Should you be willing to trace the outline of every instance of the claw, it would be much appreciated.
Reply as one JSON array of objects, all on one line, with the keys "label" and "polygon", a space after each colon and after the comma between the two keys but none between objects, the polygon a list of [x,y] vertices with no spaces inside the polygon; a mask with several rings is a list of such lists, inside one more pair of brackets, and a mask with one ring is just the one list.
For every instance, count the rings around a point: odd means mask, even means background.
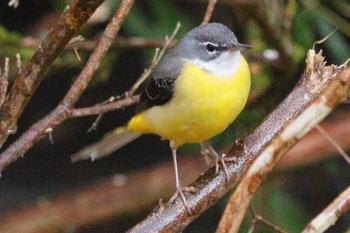
[{"label": "claw", "polygon": [[226,156],[226,154],[219,155],[210,145],[208,142],[203,142],[203,145],[209,152],[210,157],[212,158],[214,163],[215,169],[215,174],[217,174],[219,170],[220,164],[226,176],[226,181],[230,180],[229,179],[229,176],[227,168],[225,161],[230,162],[235,161],[236,159],[235,157],[231,158],[225,158]]},{"label": "claw", "polygon": [[190,206],[189,206],[186,198],[184,194],[184,192],[196,193],[197,189],[193,187],[177,187],[175,194],[173,195],[169,201],[169,202],[173,202],[176,198],[180,197],[180,198],[187,210],[191,212]]}]

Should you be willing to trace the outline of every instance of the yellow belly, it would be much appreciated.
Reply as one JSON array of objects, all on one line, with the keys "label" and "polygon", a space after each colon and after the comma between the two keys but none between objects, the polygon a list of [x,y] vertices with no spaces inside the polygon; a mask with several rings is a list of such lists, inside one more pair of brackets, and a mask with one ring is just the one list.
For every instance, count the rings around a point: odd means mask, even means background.
[{"label": "yellow belly", "polygon": [[250,88],[250,72],[246,61],[241,55],[240,60],[240,64],[235,73],[227,77],[218,77],[206,72],[189,62],[185,63],[182,73],[176,82],[174,95],[169,102],[161,106],[156,106],[149,109],[134,116],[129,122],[127,126],[128,129],[136,132],[156,134],[165,139],[172,140],[178,146],[187,143],[192,143],[204,141],[222,132],[237,116],[242,110],[246,103]]}]

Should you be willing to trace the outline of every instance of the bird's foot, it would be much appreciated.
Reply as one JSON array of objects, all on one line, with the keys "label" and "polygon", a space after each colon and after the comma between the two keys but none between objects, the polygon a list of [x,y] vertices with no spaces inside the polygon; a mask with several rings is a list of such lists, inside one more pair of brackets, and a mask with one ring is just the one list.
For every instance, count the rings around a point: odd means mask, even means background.
[{"label": "bird's foot", "polygon": [[[212,148],[208,142],[203,142],[202,144],[201,142],[202,149],[202,153],[209,156],[212,160],[213,162],[213,166],[215,166],[215,174],[217,174],[219,170],[220,166],[221,166],[225,174],[226,180],[227,181],[229,180],[229,176],[226,164],[226,162],[237,162],[237,158],[235,157],[226,157],[226,154],[219,154]],[[241,140],[236,140],[236,146],[238,146],[242,147],[243,143]]]},{"label": "bird's foot", "polygon": [[226,154],[219,155],[217,153],[214,160],[215,172],[215,174],[217,174],[219,170],[220,164],[224,172],[226,177],[226,181],[230,180],[229,179],[229,176],[226,164],[226,162],[237,162],[237,158],[235,157],[226,157]]},{"label": "bird's foot", "polygon": [[173,195],[169,201],[169,202],[173,202],[176,198],[180,197],[180,198],[187,210],[191,212],[191,210],[187,202],[187,200],[185,196],[184,192],[194,193],[198,190],[196,188],[192,187],[177,187],[175,194]]}]

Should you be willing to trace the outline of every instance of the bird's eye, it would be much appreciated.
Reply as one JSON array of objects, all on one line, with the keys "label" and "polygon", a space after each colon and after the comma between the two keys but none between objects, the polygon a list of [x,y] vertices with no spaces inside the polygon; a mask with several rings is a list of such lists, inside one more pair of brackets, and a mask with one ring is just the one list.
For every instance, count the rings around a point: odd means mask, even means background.
[{"label": "bird's eye", "polygon": [[208,52],[214,52],[216,48],[213,44],[209,43],[206,45],[206,47]]}]

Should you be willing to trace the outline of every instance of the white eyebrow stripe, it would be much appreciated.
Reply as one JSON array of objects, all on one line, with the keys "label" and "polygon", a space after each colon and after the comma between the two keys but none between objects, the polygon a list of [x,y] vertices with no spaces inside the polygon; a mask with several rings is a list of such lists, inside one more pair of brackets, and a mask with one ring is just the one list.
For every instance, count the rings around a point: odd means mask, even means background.
[{"label": "white eyebrow stripe", "polygon": [[219,47],[219,44],[218,44],[211,42],[207,41],[209,42],[200,42],[200,44],[206,45],[211,44],[215,46],[215,47]]}]

